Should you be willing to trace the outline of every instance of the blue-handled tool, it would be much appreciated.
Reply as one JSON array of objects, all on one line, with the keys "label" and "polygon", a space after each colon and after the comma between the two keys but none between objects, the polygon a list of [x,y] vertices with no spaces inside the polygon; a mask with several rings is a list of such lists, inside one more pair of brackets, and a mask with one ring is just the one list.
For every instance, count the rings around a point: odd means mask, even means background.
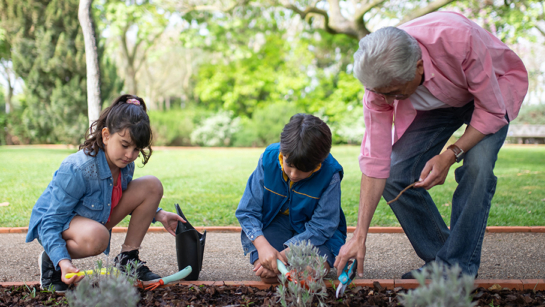
[{"label": "blue-handled tool", "polygon": [[355,277],[357,268],[357,260],[355,260],[351,263],[347,262],[342,272],[338,279],[339,280],[339,284],[336,293],[336,297],[338,298],[343,295],[346,289]]},{"label": "blue-handled tool", "polygon": [[165,285],[171,282],[179,281],[180,280],[188,276],[192,272],[192,268],[191,266],[187,266],[187,267],[180,271],[176,273],[166,277],[161,278],[159,281],[149,284],[145,286],[141,285],[145,290],[153,290],[163,285]]}]

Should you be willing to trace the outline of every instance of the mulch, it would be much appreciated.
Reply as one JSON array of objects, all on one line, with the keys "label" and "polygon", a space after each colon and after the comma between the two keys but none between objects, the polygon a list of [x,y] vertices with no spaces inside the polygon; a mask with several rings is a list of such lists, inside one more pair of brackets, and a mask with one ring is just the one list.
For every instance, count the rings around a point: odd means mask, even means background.
[{"label": "mulch", "polygon": [[[231,286],[227,285],[219,286],[172,285],[151,291],[139,290],[141,299],[138,306],[146,307],[151,306],[247,306],[280,306],[276,293],[275,286],[265,290],[244,286]],[[406,292],[404,288],[386,289],[377,283],[372,287],[357,287],[349,288],[342,299],[335,299],[335,289],[328,287],[328,296],[324,302],[329,306],[399,306],[397,294]],[[511,290],[505,289],[491,290],[480,287],[473,291],[473,300],[479,306],[537,306],[545,307],[545,291],[521,290]],[[0,286],[0,307],[52,306],[69,306],[64,296],[55,293],[43,292],[33,287],[21,286],[4,287]]]}]

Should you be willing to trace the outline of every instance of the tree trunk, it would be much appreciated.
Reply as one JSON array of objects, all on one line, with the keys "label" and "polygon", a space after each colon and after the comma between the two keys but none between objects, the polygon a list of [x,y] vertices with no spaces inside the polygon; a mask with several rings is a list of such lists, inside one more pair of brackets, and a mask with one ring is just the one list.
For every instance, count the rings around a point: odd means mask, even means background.
[{"label": "tree trunk", "polygon": [[8,94],[5,101],[5,113],[8,114],[9,114],[12,109],[12,102],[13,94],[14,90],[9,79],[8,80]]},{"label": "tree trunk", "polygon": [[86,58],[87,86],[88,108],[89,126],[99,118],[101,109],[100,72],[96,36],[91,9],[92,0],[80,0],[79,7],[78,16],[84,37]]}]

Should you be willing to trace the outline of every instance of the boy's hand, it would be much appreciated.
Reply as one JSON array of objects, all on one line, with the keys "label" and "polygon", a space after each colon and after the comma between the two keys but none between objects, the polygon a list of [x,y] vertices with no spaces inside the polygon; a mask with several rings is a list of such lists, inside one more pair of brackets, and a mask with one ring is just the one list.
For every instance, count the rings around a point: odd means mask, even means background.
[{"label": "boy's hand", "polygon": [[258,251],[260,264],[265,268],[275,273],[275,274],[279,274],[276,261],[279,259],[285,264],[287,264],[287,258],[268,243],[264,236],[259,236],[253,243]]},{"label": "boy's hand", "polygon": [[256,276],[258,276],[262,278],[272,278],[276,277],[276,275],[273,271],[269,270],[262,266],[259,260],[256,260],[254,263],[254,267],[253,271],[254,271]]},{"label": "boy's hand", "polygon": [[84,278],[84,276],[78,276],[76,275],[69,279],[65,279],[65,275],[69,273],[78,273],[79,271],[72,263],[69,259],[64,259],[59,262],[59,265],[61,269],[61,280],[66,284],[70,284],[79,282],[80,280]]},{"label": "boy's hand", "polygon": [[156,213],[155,219],[163,224],[164,228],[171,234],[174,236],[176,236],[175,232],[179,221],[183,223],[187,223],[186,222],[182,217],[177,214],[163,210],[160,210],[160,211]]}]

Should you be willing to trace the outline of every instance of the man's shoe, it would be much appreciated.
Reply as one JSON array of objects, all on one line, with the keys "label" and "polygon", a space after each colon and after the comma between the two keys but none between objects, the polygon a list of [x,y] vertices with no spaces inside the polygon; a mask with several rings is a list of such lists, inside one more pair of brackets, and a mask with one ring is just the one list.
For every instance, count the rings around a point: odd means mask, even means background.
[{"label": "man's shoe", "polygon": [[44,250],[40,255],[38,260],[39,264],[40,272],[40,285],[43,290],[54,291],[58,293],[64,293],[70,286],[61,281],[62,272],[55,270],[55,266]]},{"label": "man's shoe", "polygon": [[423,268],[420,268],[418,269],[404,273],[401,277],[401,279],[415,279],[414,275],[413,274],[414,271],[422,272],[423,270]]},{"label": "man's shoe", "polygon": [[[415,271],[420,273],[427,269],[427,264],[425,264],[425,265],[415,270],[408,272],[404,273],[401,278],[404,279],[415,279],[413,272],[415,272]],[[458,277],[461,278],[463,274],[461,271]],[[446,273],[443,273],[444,278],[446,279],[447,277]],[[474,276],[475,280],[478,276],[478,273],[476,273],[476,275]]]},{"label": "man's shoe", "polygon": [[117,255],[114,260],[114,263],[119,266],[122,271],[124,271],[127,264],[129,262],[135,263],[138,262],[137,273],[137,278],[142,281],[146,281],[155,282],[162,278],[158,275],[152,272],[148,267],[144,265],[146,263],[139,259],[139,250],[133,250],[131,251],[123,252]]}]

